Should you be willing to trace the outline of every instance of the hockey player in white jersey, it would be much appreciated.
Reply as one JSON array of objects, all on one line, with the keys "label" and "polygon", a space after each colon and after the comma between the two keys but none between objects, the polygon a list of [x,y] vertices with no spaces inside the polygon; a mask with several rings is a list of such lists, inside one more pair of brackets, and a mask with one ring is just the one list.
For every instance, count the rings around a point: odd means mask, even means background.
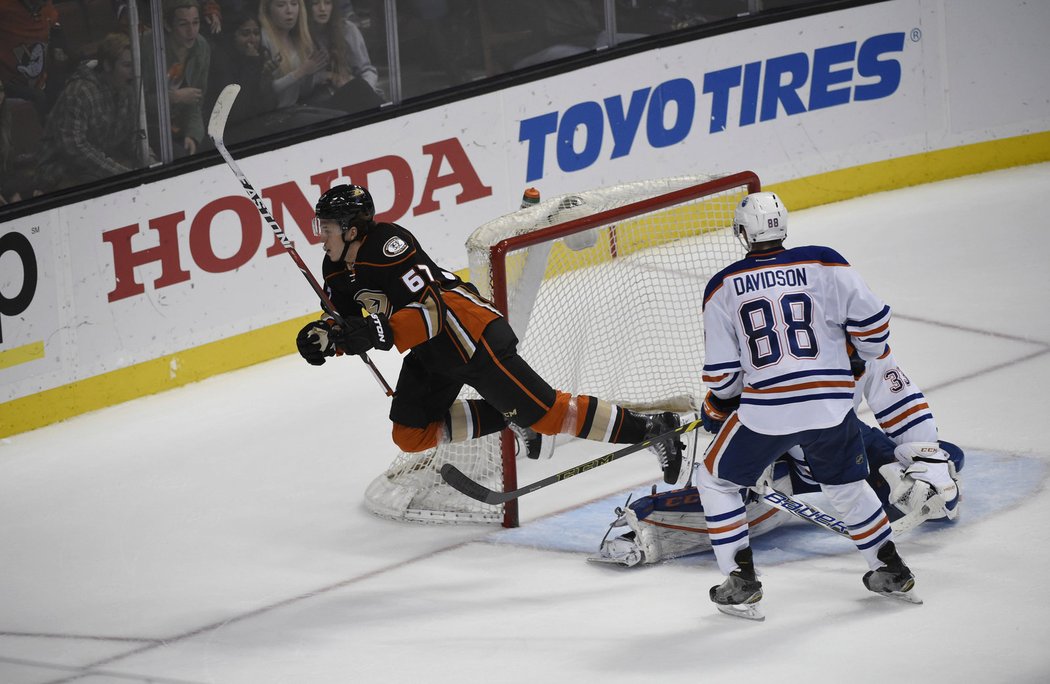
[{"label": "hockey player in white jersey", "polygon": [[728,417],[697,468],[697,483],[715,556],[727,580],[710,590],[710,598],[723,613],[761,620],[762,585],[755,570],[741,490],[756,484],[768,466],[795,445],[801,447],[813,477],[849,529],[851,538],[871,569],[862,580],[870,591],[915,602],[914,576],[896,551],[887,513],[866,479],[868,472],[860,430],[853,408],[855,383],[846,346],[847,337],[862,359],[875,359],[887,352],[890,310],[869,288],[843,257],[830,248],[814,246],[784,249],[788,213],[775,193],[748,194],[734,212],[734,231],[748,249],[747,257],[727,267],[708,282],[703,305],[706,356],[703,371],[705,384],[723,401],[740,396],[739,408]]},{"label": "hockey player in white jersey", "polygon": [[957,473],[963,467],[963,452],[951,443],[939,441],[934,416],[922,392],[901,369],[889,348],[878,359],[865,364],[855,353],[852,358],[858,386],[857,401],[863,396],[882,429],[865,431],[864,436],[869,460],[878,464],[878,472],[888,488],[884,495],[892,505],[905,514],[920,506],[934,509],[925,517],[935,520],[953,520],[958,516],[961,497]]},{"label": "hockey player in white jersey", "polygon": [[[855,410],[865,402],[880,423],[881,430],[860,423],[870,473],[867,479],[892,519],[915,514],[918,520],[954,520],[959,512],[960,497],[957,471],[962,469],[965,458],[961,448],[938,438],[933,414],[920,388],[905,374],[891,352],[867,363],[851,347],[851,364],[855,382]],[[689,486],[640,497],[616,509],[616,517],[592,560],[630,566],[656,563],[677,557],[708,551],[712,549],[697,488]],[[774,490],[794,495],[819,491],[800,448],[793,447],[775,462],[770,474]],[[750,538],[767,533],[791,517],[789,513],[765,504],[757,494],[745,499]],[[701,409],[704,429],[716,435],[727,417],[737,408],[739,397],[725,402],[710,392]]]}]

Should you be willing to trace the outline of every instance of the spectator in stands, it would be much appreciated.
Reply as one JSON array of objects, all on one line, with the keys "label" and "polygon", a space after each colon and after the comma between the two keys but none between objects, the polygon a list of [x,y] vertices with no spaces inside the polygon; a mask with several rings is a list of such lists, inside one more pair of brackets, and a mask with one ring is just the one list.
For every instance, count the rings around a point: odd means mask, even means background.
[{"label": "spectator in stands", "polygon": [[[206,91],[211,54],[210,46],[200,34],[200,0],[163,0],[163,15],[164,36],[171,127],[175,156],[194,155],[204,138],[205,130],[202,103]],[[156,112],[154,53],[151,32],[143,35],[142,70],[151,112]]]},{"label": "spectator in stands", "polygon": [[48,109],[48,99],[45,94],[48,70],[47,59],[52,28],[58,23],[59,15],[51,0],[3,0],[0,4],[0,81],[5,85],[7,97],[27,100],[33,103],[42,123]]},{"label": "spectator in stands", "polygon": [[124,173],[140,166],[136,156],[140,135],[136,114],[132,104],[133,69],[129,38],[123,34],[109,34],[99,43],[97,60],[82,63],[70,79],[50,114],[41,145],[40,159],[36,174],[38,186],[45,191],[51,191]]},{"label": "spectator in stands", "polygon": [[262,44],[272,54],[277,66],[274,84],[279,107],[289,107],[305,99],[312,91],[316,82],[324,78],[316,76],[328,66],[329,57],[326,51],[317,49],[312,39],[300,0],[259,0],[259,18],[262,31]]},{"label": "spectator in stands", "polygon": [[308,22],[311,35],[318,49],[326,51],[329,57],[328,70],[319,73],[313,92],[307,99],[309,103],[351,112],[380,107],[383,98],[375,91],[378,78],[377,70],[371,63],[363,36],[359,28],[336,8],[333,0],[307,0],[309,5]]},{"label": "spectator in stands", "polygon": [[227,30],[220,34],[215,43],[208,82],[209,86],[205,110],[210,112],[219,94],[227,85],[235,83],[241,86],[241,91],[230,112],[225,137],[228,142],[237,142],[271,132],[263,115],[277,109],[277,98],[274,88],[274,72],[276,67],[268,52],[261,46],[261,28],[257,16],[241,10],[228,11],[225,20]]},{"label": "spectator in stands", "polygon": [[[222,8],[217,0],[204,0],[202,8],[203,20],[203,24],[206,28],[209,35],[214,36],[221,33],[223,17]],[[235,7],[239,9],[239,4]]]}]

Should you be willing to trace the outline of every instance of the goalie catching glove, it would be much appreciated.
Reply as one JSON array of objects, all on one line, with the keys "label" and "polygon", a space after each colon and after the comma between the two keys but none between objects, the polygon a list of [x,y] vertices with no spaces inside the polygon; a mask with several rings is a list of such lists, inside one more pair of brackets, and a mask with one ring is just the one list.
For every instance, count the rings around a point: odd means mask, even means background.
[{"label": "goalie catching glove", "polygon": [[882,466],[879,471],[890,487],[889,502],[906,514],[929,503],[931,509],[923,512],[923,519],[942,519],[953,520],[957,517],[960,495],[955,463],[937,443],[911,442],[896,446],[895,453],[898,462]]},{"label": "goalie catching glove", "polygon": [[323,365],[327,358],[341,353],[362,354],[372,349],[389,350],[393,345],[393,332],[386,317],[380,313],[363,317],[355,317],[346,321],[349,330],[344,330],[335,324],[332,319],[323,319],[309,323],[300,330],[296,342],[299,353],[311,365]]}]

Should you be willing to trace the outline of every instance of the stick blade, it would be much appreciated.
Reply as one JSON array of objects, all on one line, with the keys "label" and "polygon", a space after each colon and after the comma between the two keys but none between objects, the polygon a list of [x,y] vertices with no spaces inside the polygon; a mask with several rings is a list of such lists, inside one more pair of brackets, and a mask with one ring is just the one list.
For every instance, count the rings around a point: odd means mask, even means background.
[{"label": "stick blade", "polygon": [[241,89],[240,84],[232,83],[224,88],[220,93],[216,101],[211,113],[208,125],[208,135],[215,141],[221,141],[231,109]]},{"label": "stick blade", "polygon": [[444,463],[440,469],[440,475],[447,484],[458,491],[469,497],[487,504],[496,504],[501,503],[499,493],[491,490],[471,479],[455,466],[449,463]]}]

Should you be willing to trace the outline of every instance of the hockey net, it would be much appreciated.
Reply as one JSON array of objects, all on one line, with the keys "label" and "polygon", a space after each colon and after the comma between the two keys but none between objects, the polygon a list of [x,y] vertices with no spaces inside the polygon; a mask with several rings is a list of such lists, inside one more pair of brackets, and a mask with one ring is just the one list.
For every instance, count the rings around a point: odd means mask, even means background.
[{"label": "hockey net", "polygon": [[[644,181],[552,198],[484,224],[467,239],[471,281],[506,314],[519,339],[519,353],[552,387],[575,394],[589,394],[640,411],[674,410],[684,412],[698,407],[706,391],[700,379],[703,359],[702,295],[708,279],[743,253],[731,230],[734,209],[745,194],[761,190],[759,178],[749,171],[722,177],[693,176]],[[516,447],[512,432],[505,432],[416,454],[401,453],[387,471],[375,479],[365,492],[366,507],[380,516],[419,522],[486,522],[517,526],[517,501],[496,507],[475,501],[448,487],[439,476],[439,467],[449,461],[474,480],[492,489],[505,491],[517,487]],[[467,387],[462,398],[478,396]]]}]

